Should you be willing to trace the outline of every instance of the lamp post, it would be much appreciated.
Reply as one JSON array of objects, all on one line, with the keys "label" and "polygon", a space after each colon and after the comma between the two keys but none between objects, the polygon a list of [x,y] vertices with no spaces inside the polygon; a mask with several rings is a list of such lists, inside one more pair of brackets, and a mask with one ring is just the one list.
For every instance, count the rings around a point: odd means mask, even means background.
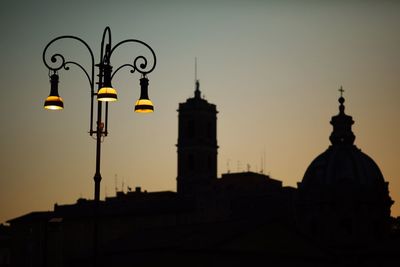
[{"label": "lamp post", "polygon": [[[61,69],[68,70],[72,64],[82,70],[88,79],[90,87],[90,103],[91,107],[89,132],[90,136],[96,135],[96,164],[94,178],[94,204],[95,202],[94,217],[95,224],[94,231],[94,266],[97,266],[97,211],[100,199],[100,183],[102,178],[100,173],[101,157],[101,138],[108,135],[108,102],[112,102],[117,100],[117,91],[112,85],[112,80],[115,74],[121,69],[125,67],[131,68],[130,72],[134,74],[135,70],[141,74],[140,85],[141,89],[140,98],[136,101],[134,111],[141,113],[153,112],[154,108],[152,103],[148,96],[148,82],[147,75],[153,71],[156,65],[156,56],[152,48],[147,44],[142,41],[134,39],[123,40],[112,47],[111,32],[110,27],[106,27],[102,35],[99,63],[95,64],[93,52],[87,43],[79,37],[66,35],[55,38],[47,44],[43,52],[43,61],[49,72],[50,82],[51,86],[50,95],[45,99],[44,108],[50,110],[62,110],[64,107],[63,99],[59,96],[58,89],[59,78],[58,73]],[[91,66],[90,71],[86,70],[80,63],[73,61],[67,61],[63,55],[58,53],[48,56],[48,49],[53,43],[67,39],[72,39],[77,41],[85,46],[89,52],[91,61]],[[151,52],[153,64],[149,64],[147,59],[144,55],[134,56],[133,62],[124,64],[112,71],[111,59],[114,51],[122,45],[132,43],[143,45]],[[95,68],[98,67],[98,72],[97,91],[95,91]],[[93,120],[95,105],[97,105],[97,119],[94,128]],[[105,112],[105,119],[103,124],[102,117],[103,108]],[[102,106],[105,101],[105,107]],[[93,100],[97,97],[97,101]]]}]

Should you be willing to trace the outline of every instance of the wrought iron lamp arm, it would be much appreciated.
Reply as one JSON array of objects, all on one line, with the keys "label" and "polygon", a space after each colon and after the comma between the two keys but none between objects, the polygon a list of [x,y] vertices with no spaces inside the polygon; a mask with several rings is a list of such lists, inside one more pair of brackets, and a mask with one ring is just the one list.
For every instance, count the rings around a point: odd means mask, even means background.
[{"label": "wrought iron lamp arm", "polygon": [[114,75],[121,69],[125,67],[131,67],[132,69],[131,68],[130,73],[134,73],[135,72],[135,68],[134,65],[130,64],[124,64],[122,65],[115,70],[112,74],[111,79],[113,79]]},{"label": "wrought iron lamp arm", "polygon": [[[95,94],[94,89],[94,71],[95,66],[94,61],[94,56],[92,51],[89,45],[85,41],[78,37],[69,35],[64,35],[66,36],[61,36],[54,39],[49,42],[44,49],[42,57],[44,63],[47,68],[52,71],[56,72],[61,69],[69,70],[69,65],[74,65],[81,69],[85,74],[88,80],[90,85],[91,103],[90,126],[90,130],[89,132],[91,136],[93,132],[93,98]],[[51,63],[47,61],[48,57],[46,57],[48,49],[51,45],[57,41],[63,39],[73,39],[78,41],[84,45],[88,50],[90,55],[91,63],[91,68],[90,75],[88,72],[82,65],[74,61],[66,61],[64,55],[57,53],[52,55],[50,58]]]},{"label": "wrought iron lamp arm", "polygon": [[66,62],[65,62],[63,67],[65,70],[69,70],[70,69],[68,65],[67,67],[68,64],[75,65],[81,69],[85,74],[89,82],[91,88],[93,88],[92,82],[93,84],[92,78],[90,77],[88,73],[82,65],[76,62],[72,61],[68,61]]},{"label": "wrought iron lamp arm", "polygon": [[[116,48],[123,44],[128,43],[138,43],[143,45],[149,49],[152,54],[153,58],[153,64],[151,68],[147,70],[146,70],[148,62],[147,58],[141,55],[136,57],[133,61],[133,64],[125,64],[116,69],[113,74],[112,76],[114,76],[116,72],[122,68],[123,67],[128,66],[132,67],[131,73],[135,72],[136,70],[144,76],[145,76],[153,71],[156,65],[156,56],[154,51],[153,50],[149,45],[142,41],[134,39],[129,39],[120,42],[113,47],[110,51],[109,57],[110,55],[110,58],[113,52],[114,52]],[[142,60],[142,63],[138,62]]]},{"label": "wrought iron lamp arm", "polygon": [[[67,35],[65,36],[61,36],[54,39],[47,44],[43,52],[43,56],[42,56],[44,64],[48,69],[56,72],[62,68],[66,69],[64,70],[69,70],[68,64],[72,64],[78,66],[85,74],[88,79],[92,91],[93,93],[94,87],[93,79],[94,77],[94,56],[92,51],[88,44],[85,41],[78,37],[74,36]],[[48,49],[52,44],[61,39],[73,39],[78,41],[82,43],[88,50],[90,54],[91,60],[91,71],[90,76],[87,70],[80,64],[76,62],[72,61],[65,61],[65,57],[61,54],[57,53],[51,56],[50,60],[52,63],[50,63],[48,63],[46,55]],[[56,64],[59,59],[62,61],[57,65],[52,67],[51,65]]]}]

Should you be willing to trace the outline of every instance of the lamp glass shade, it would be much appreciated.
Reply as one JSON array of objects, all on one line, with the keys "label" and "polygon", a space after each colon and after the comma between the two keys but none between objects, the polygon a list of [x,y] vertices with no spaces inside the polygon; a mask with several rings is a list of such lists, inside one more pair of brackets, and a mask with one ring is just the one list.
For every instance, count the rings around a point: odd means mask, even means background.
[{"label": "lamp glass shade", "polygon": [[117,101],[117,92],[114,88],[110,87],[103,87],[98,91],[97,96],[97,100],[100,101],[104,101],[108,102]]},{"label": "lamp glass shade", "polygon": [[112,67],[108,64],[107,64],[105,65],[104,66],[104,83],[103,83],[101,88],[98,90],[97,95],[97,100],[100,101],[110,102],[117,101],[117,90],[112,87],[111,82],[112,74],[111,76],[112,71]]},{"label": "lamp glass shade", "polygon": [[140,113],[150,113],[154,111],[154,107],[152,101],[149,99],[148,94],[148,86],[149,82],[147,78],[145,77],[144,77],[140,79],[140,81],[141,91],[139,100],[136,101],[134,111]]},{"label": "lamp glass shade", "polygon": [[51,88],[49,96],[46,99],[44,104],[44,108],[50,110],[61,110],[64,108],[63,99],[59,96],[58,91],[58,85],[59,79],[58,75],[55,73],[50,76],[50,80]]},{"label": "lamp glass shade", "polygon": [[148,99],[140,99],[136,101],[135,106],[135,112],[140,113],[149,113],[154,112],[154,107],[152,101]]},{"label": "lamp glass shade", "polygon": [[45,101],[44,108],[50,110],[62,110],[64,107],[63,100],[61,97],[57,96],[51,96],[51,95],[47,97]]}]

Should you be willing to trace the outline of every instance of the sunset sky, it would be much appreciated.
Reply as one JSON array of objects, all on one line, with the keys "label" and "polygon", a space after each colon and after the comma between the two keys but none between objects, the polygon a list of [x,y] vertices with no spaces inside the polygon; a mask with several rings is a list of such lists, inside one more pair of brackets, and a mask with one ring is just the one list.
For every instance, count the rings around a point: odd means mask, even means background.
[{"label": "sunset sky", "polygon": [[[2,94],[0,108],[1,135],[0,144],[0,223],[33,211],[52,210],[54,204],[73,204],[79,198],[93,198],[95,163],[95,142],[89,135],[89,85],[82,71],[73,67],[68,71],[60,71],[59,93],[64,100],[65,110],[57,112],[44,111],[43,104],[50,91],[48,72],[42,61],[42,51],[50,40],[61,35],[75,35],[85,40],[91,46],[98,64],[102,32],[107,25],[111,27],[113,44],[125,39],[139,39],[149,44],[155,51],[158,60],[156,68],[149,76],[149,95],[155,106],[155,113],[143,115],[133,112],[134,103],[139,95],[139,74],[123,70],[114,77],[113,84],[118,91],[119,101],[110,106],[109,136],[102,142],[101,198],[114,195],[116,185],[119,190],[139,186],[148,191],[176,190],[177,162],[177,105],[194,95],[194,57],[198,58],[198,76],[202,93],[208,101],[218,106],[218,174],[245,170],[260,171],[262,158],[265,154],[265,172],[289,186],[296,186],[313,159],[328,148],[331,129],[330,118],[338,113],[338,87],[343,86],[347,114],[353,116],[356,145],[375,160],[389,184],[390,195],[395,202],[391,215],[400,216],[400,1],[118,1],[3,1],[0,9]],[[89,68],[89,55],[80,44],[72,41],[61,44],[56,51]],[[138,46],[129,46],[118,50],[111,62],[114,67],[127,63],[146,50]]]}]

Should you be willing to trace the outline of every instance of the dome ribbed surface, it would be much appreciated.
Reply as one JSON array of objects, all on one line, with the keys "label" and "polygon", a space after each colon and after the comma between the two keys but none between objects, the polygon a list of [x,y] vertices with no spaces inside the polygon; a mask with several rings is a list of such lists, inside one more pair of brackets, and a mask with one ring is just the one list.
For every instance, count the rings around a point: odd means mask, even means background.
[{"label": "dome ribbed surface", "polygon": [[357,184],[367,186],[374,186],[384,184],[384,178],[378,166],[373,160],[354,145],[346,146],[330,146],[326,151],[321,154],[311,163],[306,171],[302,182],[304,186],[325,186],[345,184]]}]

